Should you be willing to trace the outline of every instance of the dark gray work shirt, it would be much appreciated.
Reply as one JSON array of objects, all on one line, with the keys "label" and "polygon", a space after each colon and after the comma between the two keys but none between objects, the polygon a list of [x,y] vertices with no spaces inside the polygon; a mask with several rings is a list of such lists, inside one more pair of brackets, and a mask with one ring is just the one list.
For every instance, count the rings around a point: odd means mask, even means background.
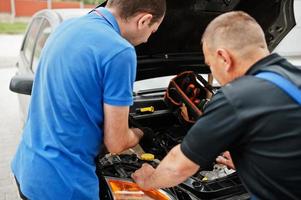
[{"label": "dark gray work shirt", "polygon": [[301,89],[301,70],[288,62],[283,58],[276,54],[271,54],[253,65],[246,75],[237,79],[221,88],[213,98],[206,108],[204,114],[191,129],[181,145],[181,149],[186,156],[203,168],[213,163],[216,157],[222,152],[226,150],[230,150],[234,163],[243,182],[249,191],[260,199],[301,199],[301,106],[295,102],[292,98],[274,84],[266,80],[255,77],[253,76],[261,71],[273,71],[278,73],[291,81]]}]

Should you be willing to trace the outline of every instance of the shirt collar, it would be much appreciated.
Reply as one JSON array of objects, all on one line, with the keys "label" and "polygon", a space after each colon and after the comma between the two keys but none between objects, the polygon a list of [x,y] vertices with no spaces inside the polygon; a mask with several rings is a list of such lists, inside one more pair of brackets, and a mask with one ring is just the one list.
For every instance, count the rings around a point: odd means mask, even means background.
[{"label": "shirt collar", "polygon": [[248,70],[246,74],[249,75],[253,75],[257,73],[261,70],[265,70],[263,69],[267,67],[267,66],[274,65],[279,62],[285,60],[285,59],[276,53],[272,53],[274,54],[271,54],[258,61]]},{"label": "shirt collar", "polygon": [[117,21],[114,15],[107,9],[103,7],[99,7],[101,8],[97,8],[96,10],[101,13],[102,17],[111,25],[114,30],[120,34],[121,34],[121,32]]}]

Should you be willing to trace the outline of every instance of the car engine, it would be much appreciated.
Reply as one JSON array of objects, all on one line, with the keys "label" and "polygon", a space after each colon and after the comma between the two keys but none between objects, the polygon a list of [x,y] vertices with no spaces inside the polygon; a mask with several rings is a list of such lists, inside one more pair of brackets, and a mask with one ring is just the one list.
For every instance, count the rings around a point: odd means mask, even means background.
[{"label": "car engine", "polygon": [[[212,163],[212,169],[203,170],[198,172],[183,183],[176,187],[168,189],[177,199],[189,200],[192,199],[249,199],[249,195],[243,186],[238,176],[234,170],[230,170],[225,166]],[[148,163],[155,167],[160,163],[160,161],[172,147],[181,142],[185,134],[185,129],[184,129],[177,125],[170,128],[163,132],[157,132],[156,136],[148,147],[142,147],[144,152],[155,154],[155,159],[148,161],[142,160],[140,154],[133,150],[124,154],[118,155],[107,154],[98,160],[98,173],[100,177],[106,176],[130,179],[133,172],[141,167],[143,163],[147,162]]]},{"label": "car engine", "polygon": [[[108,187],[104,177],[114,177],[127,180],[131,180],[131,174],[138,169],[146,162],[156,167],[160,162],[173,147],[181,143],[196,118],[200,117],[199,114],[194,112],[194,108],[202,110],[194,103],[196,99],[207,99],[206,93],[209,91],[213,92],[212,88],[208,88],[203,92],[201,91],[193,92],[201,95],[192,95],[181,96],[179,90],[183,90],[185,95],[190,88],[204,88],[206,83],[201,85],[195,80],[188,80],[186,75],[181,74],[180,79],[173,79],[175,84],[169,86],[168,90],[146,91],[141,92],[135,96],[135,102],[130,111],[129,123],[131,127],[147,127],[152,130],[151,137],[147,137],[147,140],[140,143],[137,147],[118,155],[107,154],[99,156],[97,160],[97,173],[100,180],[101,188]],[[183,183],[175,187],[166,189],[175,199],[191,200],[196,199],[249,199],[250,196],[242,184],[236,172],[223,165],[212,163],[211,169],[203,169],[199,171]],[[177,99],[174,101],[181,102],[178,107],[170,104],[174,99],[165,100],[169,89],[173,93],[168,96]],[[103,199],[114,199],[109,192],[105,193],[101,193]],[[145,160],[142,155],[145,153],[152,154],[154,158]],[[183,117],[182,110],[182,104],[186,107],[188,116]],[[191,86],[192,81],[197,87]],[[193,77],[189,72],[190,79]],[[182,85],[183,80],[187,82]],[[123,200],[128,198],[119,198]],[[145,198],[136,198],[140,200]]]}]

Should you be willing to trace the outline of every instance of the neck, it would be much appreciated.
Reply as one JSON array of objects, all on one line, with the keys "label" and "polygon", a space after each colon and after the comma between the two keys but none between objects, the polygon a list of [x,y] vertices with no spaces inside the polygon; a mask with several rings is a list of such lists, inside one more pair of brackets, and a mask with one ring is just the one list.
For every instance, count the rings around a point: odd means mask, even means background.
[{"label": "neck", "polygon": [[237,74],[241,75],[245,75],[250,68],[257,62],[270,54],[269,50],[265,48],[262,48],[254,50],[254,52],[250,52],[246,55],[248,56],[243,56],[242,59],[237,62],[237,65],[240,67],[236,67],[237,71]]},{"label": "neck", "polygon": [[121,33],[121,37],[122,35],[125,39],[126,33],[125,34],[126,27],[125,29],[126,25],[125,20],[122,19],[118,13],[117,9],[110,7],[106,7],[106,9],[108,9],[112,14],[115,18],[119,27]]}]

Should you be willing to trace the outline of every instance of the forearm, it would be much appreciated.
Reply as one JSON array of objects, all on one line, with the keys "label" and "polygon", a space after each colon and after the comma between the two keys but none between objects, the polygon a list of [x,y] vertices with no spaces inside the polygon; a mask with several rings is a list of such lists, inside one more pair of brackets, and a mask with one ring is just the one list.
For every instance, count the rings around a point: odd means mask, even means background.
[{"label": "forearm", "polygon": [[139,141],[143,134],[142,130],[136,129],[130,129],[128,125],[128,123],[129,107],[124,107],[112,106],[104,103],[104,143],[107,149],[110,153],[116,153],[116,154],[120,153],[125,150],[136,145]]},{"label": "forearm", "polygon": [[189,177],[195,173],[199,168],[199,166],[193,163],[185,157],[181,150],[180,149],[180,145],[174,147],[162,161],[156,169],[155,171],[145,183],[145,187],[148,188],[163,188],[176,186],[184,181]]},{"label": "forearm", "polygon": [[139,129],[129,129],[128,127],[127,131],[123,131],[123,135],[119,136],[121,137],[116,137],[114,140],[110,139],[111,140],[105,139],[105,144],[109,152],[112,153],[116,154],[120,153],[125,150],[134,146],[139,143],[139,141],[143,135],[143,132]]}]

